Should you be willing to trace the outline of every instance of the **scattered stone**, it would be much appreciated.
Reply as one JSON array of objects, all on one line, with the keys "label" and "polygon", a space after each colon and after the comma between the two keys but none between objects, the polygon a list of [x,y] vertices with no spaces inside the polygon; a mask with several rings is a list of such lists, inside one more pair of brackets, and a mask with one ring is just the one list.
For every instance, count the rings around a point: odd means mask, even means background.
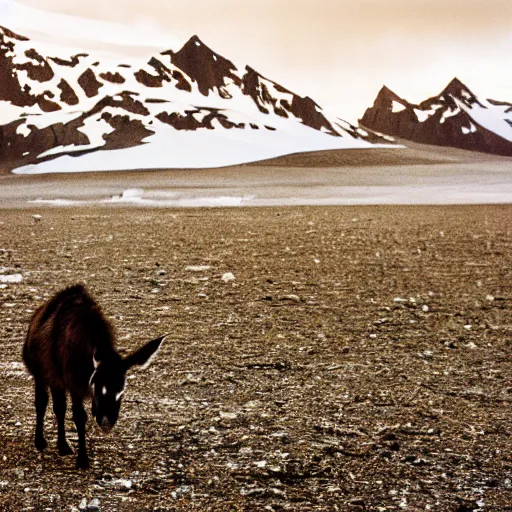
[{"label": "scattered stone", "polygon": [[284,296],[279,300],[286,301],[291,301],[299,303],[301,300],[299,296],[294,294],[289,294]]},{"label": "scattered stone", "polygon": [[237,414],[236,413],[224,412],[221,411],[219,415],[221,419],[226,420],[234,420],[237,418]]},{"label": "scattered stone", "polygon": [[185,268],[186,271],[197,272],[201,272],[206,271],[211,269],[211,266],[207,265],[190,265]]},{"label": "scattered stone", "polygon": [[120,479],[114,481],[114,486],[115,484],[116,489],[123,491],[128,491],[132,488],[133,484],[131,480],[127,479]]},{"label": "scattered stone", "polygon": [[39,222],[42,218],[42,216],[38,214],[34,214],[36,215],[32,215],[32,219],[33,218],[35,222]]},{"label": "scattered stone", "polygon": [[234,281],[235,279],[235,277],[233,273],[229,272],[222,274],[221,280],[225,283],[228,283]]},{"label": "scattered stone", "polygon": [[92,511],[99,510],[100,507],[100,503],[99,499],[95,498],[88,503],[87,510]]}]

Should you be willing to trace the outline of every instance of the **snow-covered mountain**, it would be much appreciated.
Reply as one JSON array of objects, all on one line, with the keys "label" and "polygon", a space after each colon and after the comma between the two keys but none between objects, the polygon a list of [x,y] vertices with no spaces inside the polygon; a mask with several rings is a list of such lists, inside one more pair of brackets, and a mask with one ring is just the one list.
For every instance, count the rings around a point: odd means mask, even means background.
[{"label": "snow-covered mountain", "polygon": [[456,77],[439,95],[426,100],[419,104],[412,104],[397,95],[385,86],[379,92],[373,106],[366,111],[360,122],[360,126],[383,133],[422,143],[455,147],[501,155],[512,156],[512,103],[479,99]]},{"label": "snow-covered mountain", "polygon": [[370,148],[389,141],[324,112],[310,97],[302,97],[266,78],[250,67],[239,69],[232,62],[208,48],[196,35],[178,51],[164,51],[146,61],[97,58],[91,54],[70,51],[66,54],[17,34],[0,26],[0,157],[19,173],[125,169],[213,167],[248,162],[295,152],[344,148]]}]

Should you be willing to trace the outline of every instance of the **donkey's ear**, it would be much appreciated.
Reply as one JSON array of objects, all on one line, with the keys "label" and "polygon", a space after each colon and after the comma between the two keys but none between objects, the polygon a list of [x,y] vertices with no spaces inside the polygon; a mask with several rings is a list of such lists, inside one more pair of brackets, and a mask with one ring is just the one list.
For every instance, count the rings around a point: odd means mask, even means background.
[{"label": "donkey's ear", "polygon": [[149,342],[145,345],[131,354],[127,356],[124,360],[125,368],[127,370],[136,365],[140,366],[144,369],[147,368],[152,361],[161,345],[167,334],[160,337]]}]

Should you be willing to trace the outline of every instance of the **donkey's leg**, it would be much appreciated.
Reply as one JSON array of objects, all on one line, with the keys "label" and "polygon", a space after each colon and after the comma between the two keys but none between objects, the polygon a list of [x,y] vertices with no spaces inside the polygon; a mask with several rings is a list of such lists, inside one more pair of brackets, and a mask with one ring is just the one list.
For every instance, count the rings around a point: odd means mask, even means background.
[{"label": "donkey's leg", "polygon": [[73,454],[73,452],[66,440],[65,435],[65,425],[66,403],[66,392],[62,389],[52,389],[53,410],[57,419],[58,435],[58,439],[57,443],[58,451],[61,456]]},{"label": "donkey's leg", "polygon": [[36,420],[35,442],[35,446],[39,451],[43,451],[47,447],[47,443],[44,437],[44,418],[48,402],[48,393],[46,385],[40,380],[35,379],[35,398]]},{"label": "donkey's leg", "polygon": [[87,419],[87,415],[84,409],[82,401],[82,397],[77,397],[72,395],[72,402],[73,418],[77,429],[79,445],[77,458],[76,461],[76,467],[80,469],[89,469],[89,459],[87,453],[85,430]]}]

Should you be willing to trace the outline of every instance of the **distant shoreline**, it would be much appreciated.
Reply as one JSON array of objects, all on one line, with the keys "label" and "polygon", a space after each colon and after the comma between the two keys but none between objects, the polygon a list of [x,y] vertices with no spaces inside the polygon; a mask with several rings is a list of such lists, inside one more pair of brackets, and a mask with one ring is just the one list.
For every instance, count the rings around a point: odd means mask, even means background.
[{"label": "distant shoreline", "polygon": [[256,163],[212,169],[144,170],[26,175],[0,174],[0,209],[19,208],[40,208],[56,206],[131,206],[176,208],[185,207],[276,206],[309,205],[452,204],[493,204],[512,203],[512,158],[502,157],[448,148],[411,144],[409,148],[398,149],[346,150],[324,151],[290,155]]}]

